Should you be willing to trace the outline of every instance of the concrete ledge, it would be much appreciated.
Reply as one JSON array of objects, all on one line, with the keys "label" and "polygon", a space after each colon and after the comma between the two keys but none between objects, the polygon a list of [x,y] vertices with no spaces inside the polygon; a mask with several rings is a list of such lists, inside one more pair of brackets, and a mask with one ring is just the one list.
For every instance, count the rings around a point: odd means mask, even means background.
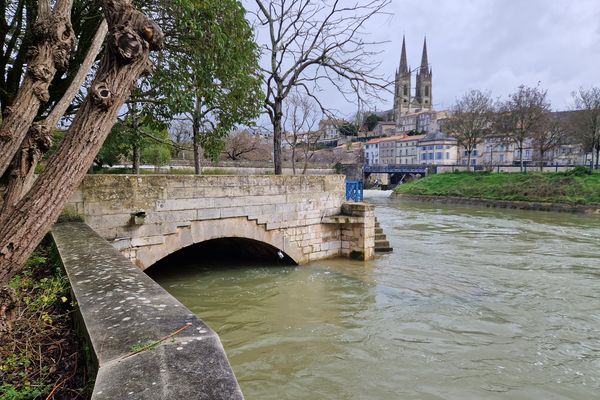
[{"label": "concrete ledge", "polygon": [[365,222],[365,218],[361,217],[350,216],[340,215],[335,215],[337,216],[323,217],[321,221],[322,224],[362,224]]},{"label": "concrete ledge", "polygon": [[[98,362],[98,371],[92,399],[244,399],[226,356],[218,335],[86,225],[82,223],[57,224],[53,229],[52,233],[71,284],[83,322]],[[186,326],[181,333],[155,347],[132,355],[132,345],[142,345],[162,339]]]}]

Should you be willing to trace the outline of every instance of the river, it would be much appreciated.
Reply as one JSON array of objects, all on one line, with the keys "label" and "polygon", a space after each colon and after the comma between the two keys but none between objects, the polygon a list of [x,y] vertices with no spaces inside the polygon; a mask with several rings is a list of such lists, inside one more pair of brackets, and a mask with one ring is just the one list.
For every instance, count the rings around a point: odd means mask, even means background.
[{"label": "river", "polygon": [[337,258],[300,267],[246,266],[227,267],[193,262],[154,272],[153,278],[218,332],[247,400],[320,399],[599,399],[600,391],[600,218],[562,214],[398,203],[378,198],[376,213],[395,251],[366,264]]}]

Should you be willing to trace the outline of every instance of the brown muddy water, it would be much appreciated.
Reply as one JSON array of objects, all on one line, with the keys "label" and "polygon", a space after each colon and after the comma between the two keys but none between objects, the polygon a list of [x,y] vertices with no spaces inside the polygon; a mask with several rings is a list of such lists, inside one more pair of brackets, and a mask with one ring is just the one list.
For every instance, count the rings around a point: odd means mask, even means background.
[{"label": "brown muddy water", "polygon": [[375,211],[395,251],[365,264],[338,258],[300,267],[248,265],[225,266],[199,258],[153,272],[153,278],[206,322],[219,334],[247,400],[293,399],[600,399],[600,218],[548,213],[481,209],[431,205],[397,204],[381,198]]}]

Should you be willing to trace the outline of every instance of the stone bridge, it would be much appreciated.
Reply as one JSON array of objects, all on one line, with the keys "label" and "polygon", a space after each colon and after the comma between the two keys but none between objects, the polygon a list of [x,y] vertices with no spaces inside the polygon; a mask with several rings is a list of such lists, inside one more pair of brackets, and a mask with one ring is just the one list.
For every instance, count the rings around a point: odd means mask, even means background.
[{"label": "stone bridge", "polygon": [[375,229],[373,206],[360,203],[345,203],[345,177],[336,175],[326,176],[256,176],[88,175],[67,206],[84,217],[85,222],[140,268],[144,270],[164,258],[190,246],[204,242],[235,239],[234,244],[245,241],[250,250],[287,258],[297,264],[338,256],[346,256],[364,260],[373,258]]}]

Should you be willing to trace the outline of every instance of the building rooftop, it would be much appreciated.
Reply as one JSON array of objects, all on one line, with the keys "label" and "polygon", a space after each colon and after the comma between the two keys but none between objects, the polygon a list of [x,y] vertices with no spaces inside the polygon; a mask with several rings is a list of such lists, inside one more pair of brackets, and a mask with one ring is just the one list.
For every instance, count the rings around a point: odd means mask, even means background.
[{"label": "building rooftop", "polygon": [[446,133],[438,131],[439,132],[433,132],[426,135],[425,136],[421,141],[421,142],[440,141],[444,140],[449,141],[457,141],[455,138],[449,137]]}]

